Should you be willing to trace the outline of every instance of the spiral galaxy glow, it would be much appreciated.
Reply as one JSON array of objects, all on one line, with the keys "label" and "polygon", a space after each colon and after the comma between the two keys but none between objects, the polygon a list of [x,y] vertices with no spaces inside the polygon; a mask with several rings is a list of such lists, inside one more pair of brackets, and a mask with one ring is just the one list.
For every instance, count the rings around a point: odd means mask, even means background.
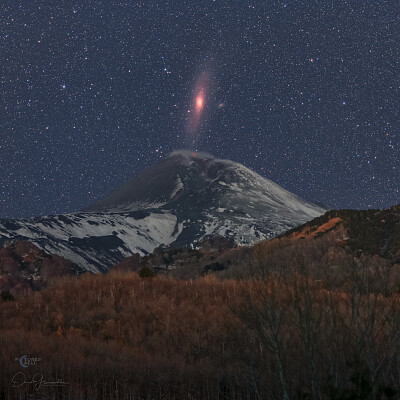
[{"label": "spiral galaxy glow", "polygon": [[193,89],[191,106],[188,111],[187,126],[187,131],[191,136],[191,140],[192,142],[196,141],[197,135],[202,123],[207,106],[207,101],[209,97],[210,83],[210,76],[207,71],[203,71],[199,76],[196,81]]}]

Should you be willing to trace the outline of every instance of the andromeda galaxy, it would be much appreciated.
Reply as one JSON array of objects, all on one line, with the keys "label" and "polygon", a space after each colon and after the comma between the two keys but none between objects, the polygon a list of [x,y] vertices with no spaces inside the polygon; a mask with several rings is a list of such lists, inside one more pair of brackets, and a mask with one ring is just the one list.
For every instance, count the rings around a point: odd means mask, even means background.
[{"label": "andromeda galaxy", "polygon": [[200,128],[204,119],[204,115],[207,109],[208,103],[207,105],[210,95],[210,75],[207,71],[203,71],[199,76],[195,82],[191,98],[191,102],[190,107],[188,110],[187,125],[187,131],[190,136],[191,142],[195,142],[197,138]]}]

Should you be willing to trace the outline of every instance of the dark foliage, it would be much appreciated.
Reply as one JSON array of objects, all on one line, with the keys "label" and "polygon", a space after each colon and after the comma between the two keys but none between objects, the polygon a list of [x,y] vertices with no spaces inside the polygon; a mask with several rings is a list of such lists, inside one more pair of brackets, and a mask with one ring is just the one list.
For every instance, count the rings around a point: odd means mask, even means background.
[{"label": "dark foliage", "polygon": [[139,277],[142,278],[153,278],[155,275],[153,271],[149,268],[145,266],[146,267],[141,268],[141,270],[139,272]]},{"label": "dark foliage", "polygon": [[1,292],[0,297],[2,301],[13,301],[15,300],[13,295],[8,291],[7,292],[6,290]]}]

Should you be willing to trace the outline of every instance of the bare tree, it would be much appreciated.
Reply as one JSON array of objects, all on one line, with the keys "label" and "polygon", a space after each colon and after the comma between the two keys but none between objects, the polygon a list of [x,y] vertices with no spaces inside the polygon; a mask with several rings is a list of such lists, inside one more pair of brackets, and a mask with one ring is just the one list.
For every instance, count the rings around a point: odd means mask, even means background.
[{"label": "bare tree", "polygon": [[250,282],[248,298],[243,314],[245,321],[249,323],[255,330],[262,340],[262,345],[272,353],[276,364],[283,400],[289,400],[289,392],[285,362],[285,343],[288,332],[287,330],[288,326],[287,321],[288,311],[287,309],[290,305],[290,299],[291,295],[282,278],[275,274],[271,274],[262,281]]}]

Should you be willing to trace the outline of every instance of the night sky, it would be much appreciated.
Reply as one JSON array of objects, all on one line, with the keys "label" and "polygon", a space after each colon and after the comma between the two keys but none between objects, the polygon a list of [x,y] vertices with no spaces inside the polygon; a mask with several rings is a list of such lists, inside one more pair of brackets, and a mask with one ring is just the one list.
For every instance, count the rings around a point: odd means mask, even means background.
[{"label": "night sky", "polygon": [[189,148],[239,162],[304,198],[336,208],[381,208],[400,203],[400,120],[400,3],[396,1],[371,0],[291,1],[218,1],[142,1],[84,0],[79,2],[55,0],[4,0],[0,6],[0,217],[13,218],[77,211],[101,198],[137,173],[176,149]]}]

